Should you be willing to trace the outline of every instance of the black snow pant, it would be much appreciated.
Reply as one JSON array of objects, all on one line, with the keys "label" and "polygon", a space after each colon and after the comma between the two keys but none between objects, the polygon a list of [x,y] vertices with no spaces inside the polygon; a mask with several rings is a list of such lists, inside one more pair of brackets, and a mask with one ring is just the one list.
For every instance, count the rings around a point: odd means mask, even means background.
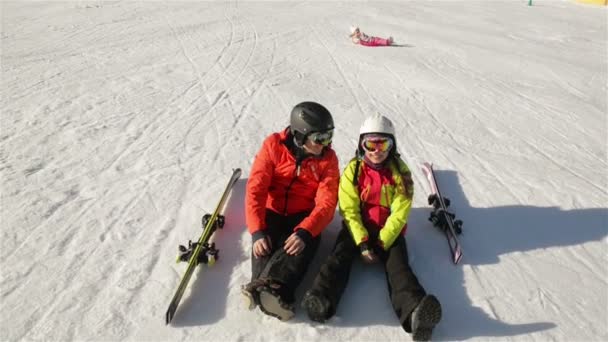
[{"label": "black snow pant", "polygon": [[[408,256],[405,238],[399,237],[387,251],[376,252],[384,266],[390,298],[394,311],[402,326],[407,332],[411,332],[410,321],[410,314],[426,294],[409,265]],[[355,244],[349,231],[343,222],[343,227],[338,236],[331,254],[321,267],[320,271],[314,280],[311,291],[324,296],[328,299],[331,305],[329,317],[334,315],[348,282],[352,264],[355,258],[360,256],[360,250]],[[376,238],[370,237],[370,246],[374,244]]]},{"label": "black snow pant", "polygon": [[269,279],[282,285],[280,291],[281,299],[287,303],[295,303],[295,292],[305,275],[309,265],[313,259],[320,243],[321,237],[320,235],[311,239],[306,245],[303,251],[298,255],[288,255],[283,248],[286,239],[291,235],[298,224],[311,213],[307,212],[286,216],[280,215],[270,210],[266,210],[266,234],[271,238],[272,250],[270,254],[264,257],[256,258],[252,253],[251,257],[252,263],[252,281],[260,278]]}]

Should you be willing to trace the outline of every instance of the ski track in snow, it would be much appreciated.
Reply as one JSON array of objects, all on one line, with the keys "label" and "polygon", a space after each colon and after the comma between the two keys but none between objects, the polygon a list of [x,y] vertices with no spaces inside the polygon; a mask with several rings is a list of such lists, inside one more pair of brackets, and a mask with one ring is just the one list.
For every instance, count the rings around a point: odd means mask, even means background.
[{"label": "ski track in snow", "polygon": [[331,60],[333,64],[336,68],[339,74],[340,78],[344,81],[348,88],[352,96],[353,100],[355,100],[357,104],[361,114],[366,112],[357,95],[355,91],[351,81],[347,78],[343,69],[331,50],[328,47],[320,33],[315,30],[313,26],[308,26],[309,30],[313,32],[315,36],[319,37],[319,41],[323,46]]},{"label": "ski track in snow", "polygon": [[[343,168],[352,155],[360,123],[370,112],[379,111],[394,119],[400,151],[412,170],[417,190],[407,235],[411,263],[422,283],[442,300],[445,316],[434,334],[437,340],[608,340],[608,258],[606,254],[608,221],[606,64],[606,9],[570,2],[537,1],[534,6],[508,1],[485,3],[418,2],[341,4],[294,1],[269,4],[261,2],[86,2],[44,3],[12,2],[3,4],[2,57],[2,114],[0,118],[1,235],[0,248],[0,297],[2,301],[0,340],[300,340],[305,341],[408,340],[391,310],[381,269],[356,264],[337,316],[325,325],[311,324],[300,308],[293,322],[284,323],[240,307],[239,286],[250,278],[250,242],[245,231],[243,198],[250,166],[265,136],[286,126],[290,108],[299,101],[316,100],[332,110],[337,126],[333,145]],[[174,263],[176,246],[200,235],[200,215],[213,209],[230,169],[238,167],[245,171],[227,204],[227,226],[216,234],[222,257],[214,268],[201,267],[193,277],[172,326],[164,326],[164,312],[186,267]],[[434,162],[458,218],[464,219],[463,262],[452,266],[444,237],[428,224],[427,183],[419,168],[420,161]],[[367,34],[396,37],[400,47],[366,48],[352,44],[347,34],[350,24],[358,24]],[[338,214],[325,235],[319,253],[297,294],[300,298],[331,247],[339,226]],[[502,227],[529,236],[509,236]]]}]

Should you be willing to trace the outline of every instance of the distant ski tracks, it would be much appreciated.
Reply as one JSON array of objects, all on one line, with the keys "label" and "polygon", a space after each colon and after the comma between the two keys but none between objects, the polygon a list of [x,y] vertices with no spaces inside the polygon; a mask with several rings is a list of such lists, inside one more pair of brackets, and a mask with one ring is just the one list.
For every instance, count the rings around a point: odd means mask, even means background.
[{"label": "distant ski tracks", "polygon": [[[456,143],[449,147],[453,148],[455,151],[460,151],[458,147],[458,139],[444,123],[442,119],[429,107],[426,101],[422,95],[418,93],[414,90],[395,72],[389,67],[385,65],[385,69],[397,79],[408,94],[408,98],[412,99],[424,112],[428,113],[433,122],[442,129],[442,133],[449,137],[449,139]],[[441,152],[447,160],[450,160],[449,155],[445,153]],[[421,138],[417,138],[419,142],[421,147],[424,148]],[[427,64],[427,68],[432,69],[428,66]],[[437,72],[433,70],[434,74]]]},{"label": "distant ski tracks", "polygon": [[[353,98],[356,102],[362,115],[367,115],[366,111],[355,91],[352,83],[346,75],[342,67],[332,52],[324,41],[321,37],[322,37],[318,32],[312,25],[308,25],[309,29],[314,33],[316,37],[319,37],[318,41],[323,45],[333,63],[336,67],[336,69],[346,85],[347,85],[350,92]],[[366,92],[368,96],[370,94]]]},{"label": "distant ski tracks", "polygon": [[[500,124],[500,130],[505,131],[512,132],[513,136],[518,137],[518,140],[540,155],[548,162],[569,173],[575,177],[605,194],[607,190],[602,186],[590,180],[584,175],[567,165],[556,160],[555,155],[549,153],[544,149],[539,147],[537,143],[531,142],[531,138],[518,131],[514,131],[512,127],[499,115],[491,116],[493,124]],[[502,96],[514,96],[521,97],[524,101],[509,101],[521,108],[523,113],[528,112],[535,107],[541,109],[541,113],[545,111],[558,115],[563,116],[563,113],[558,109],[540,102],[536,99],[532,97],[522,93],[502,80],[497,78],[492,81],[501,86],[501,89],[486,88],[490,93],[497,94],[506,94]],[[494,84],[478,72],[464,65],[455,66],[452,61],[444,60],[434,60],[432,65],[425,61],[419,60],[420,64],[424,65],[427,69],[443,79],[455,89],[462,93],[466,97],[470,94],[463,90],[448,77],[439,71],[440,69],[439,65],[449,66],[452,70],[464,72],[468,73],[473,79],[479,80],[478,84],[482,85],[487,84]],[[443,132],[449,136],[453,141],[458,142],[456,136],[452,134],[448,128],[442,121],[426,104],[424,100],[418,99],[414,91],[409,89],[412,98],[415,99],[430,116],[437,125],[443,128]],[[470,114],[476,118],[479,122],[485,124],[487,120],[476,113],[480,109],[483,114],[497,109],[492,109],[482,104],[480,100],[469,97],[468,100],[479,109],[472,108]],[[534,137],[541,140],[544,146],[551,146],[554,151],[560,151],[560,147],[540,135]],[[591,160],[596,160],[607,166],[606,162],[600,159],[590,151],[583,149],[581,151],[585,153]],[[557,129],[552,127],[552,130],[567,140],[567,136]],[[388,71],[391,71],[402,83],[407,90],[407,85],[402,81],[398,75],[386,67]],[[497,174],[490,170],[488,165],[483,166],[484,168],[498,176]],[[549,118],[545,122],[553,122]],[[580,96],[580,91],[575,93]],[[481,163],[481,159],[475,158]],[[457,146],[452,147],[458,150]]]}]

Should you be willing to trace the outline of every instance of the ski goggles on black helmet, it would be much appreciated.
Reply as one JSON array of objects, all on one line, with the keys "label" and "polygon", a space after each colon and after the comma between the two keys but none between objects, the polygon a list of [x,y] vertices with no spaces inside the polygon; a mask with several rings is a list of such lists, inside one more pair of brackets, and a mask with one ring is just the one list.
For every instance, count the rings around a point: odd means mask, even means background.
[{"label": "ski goggles on black helmet", "polygon": [[318,132],[314,132],[307,135],[307,137],[311,142],[325,146],[327,146],[332,143],[333,134],[333,130],[326,130],[328,131]]},{"label": "ski goggles on black helmet", "polygon": [[370,152],[384,152],[388,151],[392,148],[394,143],[392,138],[384,136],[370,135],[371,136],[366,136],[362,139],[361,146],[365,151]]}]

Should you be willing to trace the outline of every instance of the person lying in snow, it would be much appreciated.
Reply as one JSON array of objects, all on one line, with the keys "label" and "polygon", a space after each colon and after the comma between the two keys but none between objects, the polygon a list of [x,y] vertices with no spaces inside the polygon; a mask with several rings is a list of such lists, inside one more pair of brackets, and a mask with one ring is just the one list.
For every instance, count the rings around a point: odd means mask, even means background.
[{"label": "person lying in snow", "polygon": [[311,287],[306,293],[300,305],[305,308],[310,319],[319,322],[325,322],[335,314],[340,300],[346,288],[352,264],[356,257],[362,258],[365,263],[380,263],[384,266],[389,290],[389,296],[395,313],[405,331],[412,334],[413,341],[426,341],[431,339],[434,327],[441,319],[441,306],[437,298],[424,290],[409,264],[405,236],[410,211],[413,199],[413,183],[409,168],[397,152],[394,127],[392,122],[384,116],[378,114],[367,118],[361,127],[357,154],[347,165],[340,179],[339,190],[339,207],[343,220],[343,227],[337,238],[331,254],[324,262]]},{"label": "person lying in snow", "polygon": [[373,36],[369,36],[364,33],[360,31],[359,27],[351,26],[351,32],[350,36],[353,42],[353,43],[371,47],[378,46],[388,46],[392,45],[394,41],[392,37],[386,39],[378,37]]}]

